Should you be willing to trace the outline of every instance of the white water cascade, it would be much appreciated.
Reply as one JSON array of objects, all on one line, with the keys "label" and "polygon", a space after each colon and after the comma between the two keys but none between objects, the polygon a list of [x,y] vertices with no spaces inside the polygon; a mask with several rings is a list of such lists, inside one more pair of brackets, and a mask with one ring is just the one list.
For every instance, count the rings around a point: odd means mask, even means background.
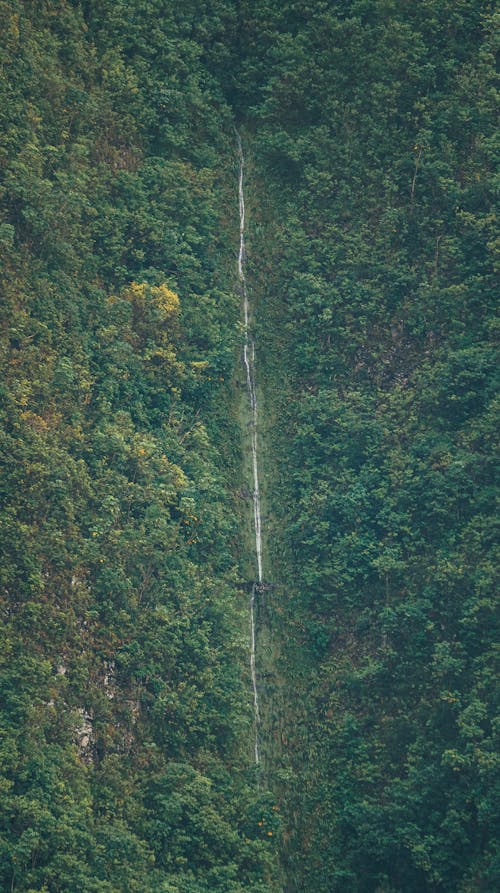
[{"label": "white water cascade", "polygon": [[243,347],[243,360],[245,371],[246,383],[251,415],[250,421],[253,480],[253,508],[257,580],[253,582],[250,600],[250,665],[254,707],[255,740],[254,745],[255,762],[258,767],[260,763],[260,745],[259,740],[260,712],[256,668],[256,632],[255,621],[256,595],[263,583],[262,554],[262,528],[260,490],[258,468],[258,439],[257,434],[258,406],[255,381],[255,344],[250,329],[250,311],[245,271],[245,209],[244,186],[244,158],[241,139],[237,132],[237,138],[239,165],[239,204],[240,238],[238,260],[238,272],[243,302],[244,340]]}]

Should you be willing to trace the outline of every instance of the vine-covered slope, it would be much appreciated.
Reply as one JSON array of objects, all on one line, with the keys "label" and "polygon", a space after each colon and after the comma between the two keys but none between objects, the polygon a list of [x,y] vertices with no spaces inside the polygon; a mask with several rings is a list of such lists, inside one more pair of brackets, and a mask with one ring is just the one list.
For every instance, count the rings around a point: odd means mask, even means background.
[{"label": "vine-covered slope", "polygon": [[274,557],[282,587],[274,628],[283,628],[282,673],[292,700],[284,759],[291,839],[286,848],[291,891],[476,891],[496,888],[499,878],[495,851],[497,754],[494,697],[496,527],[494,517],[496,399],[495,158],[494,28],[488,4],[352,2],[248,6],[248,61],[243,83],[251,88],[259,219],[254,224],[252,256],[259,281],[260,308],[277,465],[272,487]]},{"label": "vine-covered slope", "polygon": [[[283,889],[275,866],[278,846],[289,893],[471,893],[494,890],[500,881],[497,854],[494,643],[494,253],[495,95],[493,87],[494,18],[492,4],[478,0],[362,0],[309,2],[0,0],[1,522],[0,612],[0,887],[19,893],[266,893]],[[255,784],[246,595],[240,589],[247,537],[234,381],[242,330],[237,282],[238,176],[234,122],[242,134],[246,157],[247,264],[257,358],[267,565],[274,584],[257,616],[270,627],[257,639],[257,679],[262,697],[264,762],[274,796]]]},{"label": "vine-covered slope", "polygon": [[241,614],[235,547],[237,536],[230,489],[238,442],[226,411],[238,332],[239,298],[233,293],[238,232],[237,165],[231,116],[220,89],[202,59],[207,46],[213,55],[221,24],[176,4],[60,3],[2,3],[1,164],[2,331],[1,335],[2,417],[1,717],[0,888],[13,891],[164,891],[267,891],[272,886],[269,851],[274,845],[261,819],[273,806],[246,775],[253,733],[246,661],[246,614]]}]

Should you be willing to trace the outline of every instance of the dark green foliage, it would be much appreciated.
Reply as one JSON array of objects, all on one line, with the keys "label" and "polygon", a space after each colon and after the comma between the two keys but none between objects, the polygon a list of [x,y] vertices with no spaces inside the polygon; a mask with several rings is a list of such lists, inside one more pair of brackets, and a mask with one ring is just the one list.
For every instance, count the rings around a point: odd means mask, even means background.
[{"label": "dark green foliage", "polygon": [[262,355],[270,382],[286,381],[270,394],[277,423],[272,432],[278,465],[272,500],[277,515],[270,538],[284,596],[277,608],[284,643],[282,673],[295,694],[285,760],[296,771],[285,801],[293,836],[286,849],[290,891],[486,891],[499,883],[493,842],[498,821],[492,794],[497,766],[494,717],[494,454],[495,404],[494,155],[493,24],[488,4],[410,4],[353,2],[349,4],[282,4],[273,12],[247,5],[249,54],[242,67],[242,102],[252,102],[253,149],[260,203],[251,252],[259,285]]},{"label": "dark green foliage", "polygon": [[[496,170],[493,7],[483,0],[352,0],[348,2],[135,2],[0,1],[1,539],[0,887],[20,893],[240,893],[278,890],[274,843],[280,842],[288,893],[474,893],[496,889],[499,882],[494,648],[496,364],[494,175]],[[266,598],[265,615],[281,642],[280,676],[286,696],[282,762],[271,779],[282,809],[248,772],[252,738],[250,692],[237,589],[240,538],[229,492],[240,488],[230,387],[238,340],[239,299],[234,293],[237,211],[234,119],[242,126],[247,159],[248,269],[256,311],[259,386],[270,421],[265,435],[267,535],[277,586]]]}]

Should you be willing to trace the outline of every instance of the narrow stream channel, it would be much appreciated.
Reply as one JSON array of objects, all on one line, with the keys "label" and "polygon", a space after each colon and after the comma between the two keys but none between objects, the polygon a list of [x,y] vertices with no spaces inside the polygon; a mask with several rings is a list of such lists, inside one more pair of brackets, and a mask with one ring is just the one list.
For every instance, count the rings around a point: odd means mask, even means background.
[{"label": "narrow stream channel", "polygon": [[238,260],[238,272],[243,302],[244,340],[243,345],[243,362],[245,370],[247,393],[250,406],[250,424],[253,482],[253,508],[255,547],[257,574],[252,586],[250,600],[250,665],[254,707],[254,723],[255,729],[254,752],[256,765],[260,765],[260,743],[259,739],[260,723],[260,711],[256,667],[256,597],[263,582],[262,555],[262,530],[261,507],[258,465],[258,437],[257,433],[258,407],[255,380],[255,344],[250,328],[250,309],[245,272],[245,207],[244,184],[244,157],[241,139],[237,132],[237,140],[239,164],[239,204],[240,238]]}]

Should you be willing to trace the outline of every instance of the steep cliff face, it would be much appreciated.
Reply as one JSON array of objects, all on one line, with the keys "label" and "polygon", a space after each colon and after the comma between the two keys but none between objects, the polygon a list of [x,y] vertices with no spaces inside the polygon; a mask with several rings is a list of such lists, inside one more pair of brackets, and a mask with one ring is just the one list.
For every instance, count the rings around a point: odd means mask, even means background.
[{"label": "steep cliff face", "polygon": [[[492,180],[494,165],[493,20],[487,2],[237,3],[77,2],[0,2],[2,24],[0,248],[2,260],[1,429],[3,564],[0,572],[2,723],[0,806],[0,883],[11,891],[230,893],[345,893],[469,893],[496,888],[492,736],[494,333]],[[242,135],[245,179],[235,137],[235,120]]]},{"label": "steep cliff face", "polygon": [[253,737],[248,658],[246,593],[241,589],[233,492],[241,487],[237,422],[230,417],[231,378],[239,347],[240,304],[235,261],[238,248],[238,165],[231,113],[202,55],[217,55],[213,43],[222,25],[186,9],[147,4],[2,3],[2,178],[0,238],[2,253],[2,532],[1,611],[2,753],[0,887],[12,891],[272,890],[274,840],[262,823],[273,804],[257,791],[244,742]]},{"label": "steep cliff face", "polygon": [[491,696],[494,595],[493,461],[495,333],[493,170],[492,21],[485,6],[352,4],[312,6],[303,18],[285,4],[266,24],[260,64],[246,70],[257,91],[253,101],[255,217],[251,233],[258,325],[274,467],[267,482],[273,512],[267,526],[276,590],[270,601],[273,627],[282,638],[279,674],[289,695],[279,776],[289,825],[283,848],[292,891],[481,890],[497,883],[491,831],[497,817],[492,797],[495,743]]}]

